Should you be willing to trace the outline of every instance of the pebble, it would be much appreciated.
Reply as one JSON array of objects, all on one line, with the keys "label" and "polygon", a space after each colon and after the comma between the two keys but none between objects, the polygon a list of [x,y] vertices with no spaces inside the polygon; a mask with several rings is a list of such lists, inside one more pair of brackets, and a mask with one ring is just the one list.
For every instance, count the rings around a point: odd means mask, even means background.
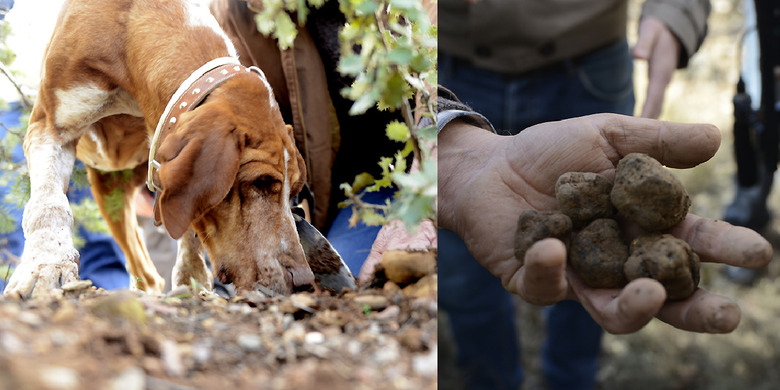
[{"label": "pebble", "polygon": [[74,336],[60,330],[56,329],[49,334],[49,338],[51,343],[54,347],[60,347],[66,345],[71,344],[75,341]]},{"label": "pebble", "polygon": [[125,293],[121,292],[96,299],[89,307],[89,311],[97,317],[106,318],[119,321],[131,321],[137,324],[145,324],[147,319],[145,310],[143,305],[137,297],[131,293]]},{"label": "pebble", "polygon": [[92,287],[93,284],[91,280],[79,280],[75,281],[69,282],[62,286],[62,290],[65,292],[75,292],[88,289],[88,288]]},{"label": "pebble", "polygon": [[316,299],[307,294],[302,294],[295,294],[286,299],[279,304],[279,310],[287,314],[293,314],[302,311],[313,313],[318,305]]},{"label": "pebble", "polygon": [[350,355],[354,357],[355,357],[361,354],[363,350],[363,346],[361,342],[357,340],[350,340],[347,345],[347,350]]},{"label": "pebble", "polygon": [[411,301],[411,307],[412,311],[418,312],[423,311],[427,311],[430,316],[436,316],[438,312],[438,305],[436,300],[427,296],[422,298],[416,298]]},{"label": "pebble", "polygon": [[397,361],[400,357],[399,344],[390,338],[386,345],[382,346],[375,352],[373,357],[376,362],[380,364],[385,364]]},{"label": "pebble", "polygon": [[306,332],[302,324],[298,323],[293,323],[288,330],[283,333],[282,339],[285,343],[289,343],[302,344],[305,338]]},{"label": "pebble", "polygon": [[211,317],[205,319],[201,321],[201,326],[202,326],[204,330],[209,331],[213,329],[216,321],[213,317]]},{"label": "pebble", "polygon": [[253,334],[240,334],[237,339],[237,343],[244,351],[249,352],[255,352],[260,350],[262,346],[262,340],[259,335]]},{"label": "pebble", "polygon": [[414,371],[421,375],[426,376],[436,376],[438,367],[438,356],[437,345],[434,345],[428,354],[424,354],[413,357],[412,364]]},{"label": "pebble", "polygon": [[424,347],[424,343],[422,339],[422,331],[418,328],[411,327],[406,329],[398,334],[397,338],[401,345],[402,345],[412,352],[418,352],[422,351]]},{"label": "pebble", "polygon": [[38,375],[45,388],[56,390],[67,390],[79,388],[79,380],[78,373],[74,370],[66,367],[46,366],[38,369]]},{"label": "pebble", "polygon": [[15,354],[21,353],[26,349],[25,344],[19,337],[12,333],[8,332],[0,333],[0,350],[2,350],[4,355]]},{"label": "pebble", "polygon": [[53,314],[52,320],[56,323],[62,323],[67,322],[71,320],[76,317],[77,311],[75,305],[67,301],[63,301],[63,302],[59,309]]},{"label": "pebble", "polygon": [[386,295],[390,295],[390,296],[394,295],[400,291],[401,291],[401,289],[399,285],[391,280],[390,280],[385,283],[383,287],[383,291]]},{"label": "pebble", "polygon": [[18,314],[17,317],[18,320],[32,327],[39,327],[42,323],[41,317],[33,312],[29,311],[25,311]]},{"label": "pebble", "polygon": [[144,390],[146,386],[146,376],[143,369],[136,366],[132,366],[125,369],[112,379],[109,385],[109,390]]},{"label": "pebble", "polygon": [[200,365],[204,365],[211,359],[212,353],[212,346],[210,342],[201,342],[193,345],[193,357],[196,364]]},{"label": "pebble", "polygon": [[386,308],[380,312],[376,313],[372,318],[381,321],[388,321],[397,319],[401,312],[400,307],[396,305],[391,305]]},{"label": "pebble", "polygon": [[167,339],[161,343],[161,358],[167,373],[174,377],[181,377],[184,373],[184,367],[181,360],[181,355],[177,342]]},{"label": "pebble", "polygon": [[304,343],[309,344],[320,344],[324,342],[325,341],[325,337],[323,333],[317,332],[310,332],[305,335],[304,339]]},{"label": "pebble", "polygon": [[362,295],[354,298],[354,302],[358,303],[361,307],[364,306],[368,306],[372,310],[381,310],[385,308],[389,305],[389,301],[386,297],[378,295]]}]

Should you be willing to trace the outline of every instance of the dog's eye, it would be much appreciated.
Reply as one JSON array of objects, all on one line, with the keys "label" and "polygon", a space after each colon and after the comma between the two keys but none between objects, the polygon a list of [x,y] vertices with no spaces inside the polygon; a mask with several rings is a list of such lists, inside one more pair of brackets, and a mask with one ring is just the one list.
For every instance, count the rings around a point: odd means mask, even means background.
[{"label": "dog's eye", "polygon": [[277,193],[281,192],[282,188],[282,183],[274,178],[270,176],[261,176],[254,181],[253,184],[254,187],[261,192],[268,193]]}]

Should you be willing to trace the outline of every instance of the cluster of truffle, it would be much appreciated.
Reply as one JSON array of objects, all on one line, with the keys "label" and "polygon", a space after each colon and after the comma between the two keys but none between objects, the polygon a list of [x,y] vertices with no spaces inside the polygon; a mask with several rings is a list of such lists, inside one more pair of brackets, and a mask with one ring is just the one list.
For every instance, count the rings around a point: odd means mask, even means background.
[{"label": "cluster of truffle", "polygon": [[[649,277],[658,280],[667,291],[667,299],[676,300],[687,298],[695,291],[699,282],[699,258],[686,242],[661,232],[678,224],[684,219],[690,206],[690,198],[681,182],[656,160],[644,154],[633,153],[626,156],[618,163],[614,185],[605,177],[596,173],[570,172],[559,177],[555,189],[559,211],[544,212],[526,209],[520,215],[515,242],[515,256],[523,263],[526,250],[535,242],[548,237],[558,238],[567,245],[570,266],[588,286],[596,288],[620,288],[636,278]],[[619,214],[648,232],[636,238],[628,245],[624,240],[615,217]]]}]

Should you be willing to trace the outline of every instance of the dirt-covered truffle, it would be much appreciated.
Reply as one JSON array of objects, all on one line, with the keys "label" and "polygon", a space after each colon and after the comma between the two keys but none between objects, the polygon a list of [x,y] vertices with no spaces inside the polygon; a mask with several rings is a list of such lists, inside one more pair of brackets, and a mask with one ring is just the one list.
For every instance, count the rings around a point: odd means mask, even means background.
[{"label": "dirt-covered truffle", "polygon": [[602,175],[590,172],[569,172],[560,176],[556,183],[555,192],[560,211],[570,217],[575,229],[580,229],[595,219],[612,217],[615,213],[615,208],[611,205],[610,194],[612,190],[612,183]]},{"label": "dirt-covered truffle", "polygon": [[651,232],[659,231],[673,227],[684,219],[690,206],[690,198],[682,183],[656,160],[644,154],[632,153],[621,159],[617,166],[615,182],[611,194],[612,203],[622,215],[634,222],[644,229]]},{"label": "dirt-covered truffle", "polygon": [[621,239],[618,223],[612,219],[597,219],[578,232],[572,240],[569,259],[571,267],[583,280],[589,286],[595,288],[619,288],[624,286],[627,282],[624,272],[624,264],[628,256],[628,247]]},{"label": "dirt-covered truffle", "polygon": [[629,281],[642,277],[649,277],[657,280],[665,287],[668,300],[682,300],[693,294],[699,284],[700,276],[699,272],[700,264],[698,256],[686,242],[667,234],[652,234],[635,238],[630,247],[630,255],[624,266],[625,276]]},{"label": "dirt-covered truffle", "polygon": [[547,238],[553,237],[561,240],[568,246],[572,229],[572,222],[569,217],[559,212],[553,211],[539,211],[526,209],[521,212],[518,221],[514,245],[515,251],[515,256],[520,263],[523,264],[526,251],[537,241]]}]

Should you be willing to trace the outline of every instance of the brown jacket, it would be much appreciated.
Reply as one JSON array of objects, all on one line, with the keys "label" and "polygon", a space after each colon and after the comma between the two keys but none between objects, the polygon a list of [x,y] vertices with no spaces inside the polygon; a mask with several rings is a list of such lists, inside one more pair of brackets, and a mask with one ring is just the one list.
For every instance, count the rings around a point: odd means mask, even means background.
[{"label": "brown jacket", "polygon": [[[304,158],[307,170],[307,183],[314,197],[313,224],[322,231],[326,231],[337,210],[335,204],[344,199],[338,184],[352,181],[357,174],[367,171],[375,175],[379,173],[379,156],[391,156],[402,145],[390,142],[384,135],[385,124],[399,115],[381,112],[374,109],[361,116],[351,117],[347,113],[352,103],[340,95],[340,90],[352,83],[338,74],[336,68],[339,56],[338,29],[344,22],[335,2],[328,2],[322,8],[312,11],[306,28],[300,28],[292,48],[281,51],[273,38],[263,36],[257,29],[254,19],[255,13],[243,0],[213,0],[210,6],[211,12],[236,46],[241,64],[257,66],[263,70],[272,87],[286,123],[293,124],[296,144]],[[262,0],[249,0],[254,6],[262,6]]]},{"label": "brown jacket", "polygon": [[[471,2],[464,0],[439,0],[439,44],[441,52],[470,61],[476,66],[494,71],[512,74],[519,74],[546,66],[567,58],[574,58],[618,40],[626,35],[627,15],[627,0],[587,0],[573,1],[555,0],[533,1],[511,0],[478,0]],[[643,17],[652,16],[664,22],[681,42],[680,67],[684,67],[692,54],[699,48],[707,30],[706,20],[710,10],[709,0],[647,0],[643,5]]]}]

